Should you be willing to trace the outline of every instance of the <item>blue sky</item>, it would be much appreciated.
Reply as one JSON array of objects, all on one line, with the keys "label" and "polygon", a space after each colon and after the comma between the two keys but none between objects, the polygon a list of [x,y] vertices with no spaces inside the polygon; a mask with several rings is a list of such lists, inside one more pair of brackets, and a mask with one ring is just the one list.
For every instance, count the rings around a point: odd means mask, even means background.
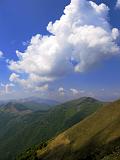
[{"label": "blue sky", "polygon": [[[53,23],[57,20],[59,20],[63,13],[65,6],[70,5],[70,0],[62,0],[58,1],[54,0],[10,0],[1,0],[0,3],[0,49],[3,53],[3,57],[1,57],[0,62],[0,72],[1,90],[0,99],[11,98],[19,98],[25,96],[38,95],[44,97],[61,100],[76,98],[82,96],[93,96],[102,99],[110,99],[108,100],[116,99],[120,97],[120,56],[118,52],[116,57],[111,53],[112,56],[107,56],[107,58],[103,58],[103,54],[100,60],[96,59],[97,63],[96,62],[89,66],[85,65],[82,73],[81,70],[77,72],[72,69],[65,69],[70,67],[65,64],[62,68],[62,63],[55,59],[58,65],[55,64],[57,71],[53,68],[50,69],[53,71],[43,73],[41,69],[39,72],[39,68],[35,74],[41,78],[47,78],[47,80],[40,82],[30,82],[29,86],[32,84],[35,84],[35,91],[33,87],[25,87],[28,85],[28,81],[21,85],[21,81],[15,78],[15,77],[10,80],[10,76],[14,73],[20,76],[20,78],[26,80],[31,73],[30,71],[26,73],[27,67],[23,70],[22,66],[19,65],[22,71],[20,73],[14,64],[7,64],[7,59],[16,61],[20,59],[16,55],[16,49],[24,53],[28,52],[26,50],[29,45],[32,36],[36,37],[37,34],[46,35],[51,35],[53,31],[50,33],[46,28],[49,22],[52,21]],[[97,4],[105,3],[109,8],[108,15],[106,20],[109,25],[110,29],[115,28],[120,29],[120,9],[116,7],[116,0],[98,0],[94,1]],[[115,42],[119,47],[119,36]],[[57,58],[60,59],[65,55],[60,54],[62,55]],[[79,60],[74,59],[75,63],[78,63]],[[83,25],[86,26],[86,20]],[[88,58],[86,64],[89,64]],[[95,22],[90,24],[98,23],[93,20]],[[77,66],[81,69],[82,66]],[[97,57],[94,55],[93,59]],[[12,66],[11,69],[8,65]],[[86,11],[80,11],[84,13]],[[99,52],[99,58],[101,55]],[[64,62],[64,59],[60,60]],[[46,61],[49,62],[49,59]],[[60,67],[62,70],[59,70]],[[53,42],[53,46],[55,45]],[[30,55],[35,53],[31,53]],[[28,66],[32,64],[30,63]],[[92,19],[92,17],[89,18]]]},{"label": "blue sky", "polygon": [[[45,0],[40,0],[42,1],[36,0],[21,0],[15,1],[17,0],[12,0],[10,1],[6,0],[4,1],[0,1],[0,20],[1,18],[0,24],[1,28],[0,33],[0,47],[1,51],[3,51],[6,58],[10,59],[14,58],[15,59],[17,58],[15,52],[18,49],[22,51],[27,47],[23,45],[23,42],[26,42],[30,40],[32,36],[38,34],[36,33],[48,34],[46,27],[49,21],[54,21],[60,17],[63,12],[64,7],[68,4],[69,4],[69,1],[64,1],[58,2],[54,0],[49,1]],[[6,64],[4,64],[4,61],[1,61],[2,69],[2,73],[1,80],[3,80],[7,81],[10,73],[10,71],[6,69]]]}]

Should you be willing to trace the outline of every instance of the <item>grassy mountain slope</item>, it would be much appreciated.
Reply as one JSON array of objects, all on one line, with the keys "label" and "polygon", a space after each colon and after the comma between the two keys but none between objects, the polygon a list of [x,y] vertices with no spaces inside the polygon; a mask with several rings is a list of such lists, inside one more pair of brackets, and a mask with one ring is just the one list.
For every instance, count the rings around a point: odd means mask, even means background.
[{"label": "grassy mountain slope", "polygon": [[8,113],[8,112],[4,113],[0,113],[0,126],[1,130],[0,137],[0,159],[9,159],[22,151],[27,148],[33,145],[39,144],[41,141],[45,141],[56,135],[64,130],[69,127],[83,119],[94,112],[104,104],[92,98],[83,98],[77,100],[65,103],[61,105],[55,107],[48,111],[45,111],[33,112],[29,114],[21,116],[22,115],[17,115]]},{"label": "grassy mountain slope", "polygon": [[37,151],[37,155],[38,159],[43,160],[101,160],[99,159],[106,160],[115,160],[120,159],[120,101],[116,101],[116,102],[110,104],[102,108],[98,111],[74,126],[56,137],[56,138],[50,141],[46,147],[40,150],[39,148]]},{"label": "grassy mountain slope", "polygon": [[93,113],[98,109],[103,106],[104,103],[92,98],[88,97],[85,97],[75,100],[67,102],[56,107],[52,109],[49,115],[49,119],[53,121],[54,121],[54,126],[52,127],[59,126],[60,130],[68,128],[82,120],[89,115]]}]

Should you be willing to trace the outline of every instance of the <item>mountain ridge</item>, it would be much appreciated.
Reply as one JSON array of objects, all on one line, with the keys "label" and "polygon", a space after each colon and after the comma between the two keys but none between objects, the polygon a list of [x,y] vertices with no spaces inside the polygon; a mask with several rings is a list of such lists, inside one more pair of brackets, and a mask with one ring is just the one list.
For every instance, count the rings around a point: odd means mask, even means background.
[{"label": "mountain ridge", "polygon": [[113,155],[117,154],[119,159],[120,159],[120,123],[120,100],[113,102],[99,109],[99,110],[88,117],[67,130],[59,135],[55,138],[53,140],[49,141],[47,147],[43,148],[42,150],[38,149],[37,151],[37,155],[38,159],[45,160],[74,160],[72,159],[79,160],[89,160],[87,159],[94,160],[110,158]]},{"label": "mountain ridge", "polygon": [[[102,102],[95,100],[90,100],[83,99],[85,100],[77,99],[79,100],[72,101],[53,107],[49,110],[45,111],[41,111],[33,112],[30,114],[19,116],[7,113],[0,113],[0,129],[1,127],[0,139],[1,143],[0,144],[0,159],[10,159],[7,157],[13,156],[26,149],[30,146],[39,144],[41,141],[45,141],[57,135],[66,129],[70,127],[78,122],[82,120],[86,117],[91,114],[104,105],[103,102]],[[7,131],[6,129],[5,125],[6,127],[7,125]],[[7,154],[2,154],[6,152]]]}]

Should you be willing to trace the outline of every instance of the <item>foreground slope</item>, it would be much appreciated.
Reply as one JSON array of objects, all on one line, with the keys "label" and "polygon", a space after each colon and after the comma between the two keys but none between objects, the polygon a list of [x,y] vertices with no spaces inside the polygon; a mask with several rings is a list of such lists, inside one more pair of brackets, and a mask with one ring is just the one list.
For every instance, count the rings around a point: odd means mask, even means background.
[{"label": "foreground slope", "polygon": [[41,160],[98,160],[96,159],[101,160],[99,159],[106,160],[115,160],[120,159],[120,101],[116,101],[116,102],[110,104],[102,108],[98,111],[79,123],[74,126],[61,134],[54,139],[50,141],[46,147],[40,150],[39,148],[37,151],[37,158]]},{"label": "foreground slope", "polygon": [[32,145],[36,145],[40,143],[41,141],[45,141],[49,139],[68,128],[75,124],[94,112],[104,104],[92,98],[86,97],[77,100],[71,101],[55,107],[50,110],[46,111],[32,112],[28,114],[13,114],[13,112],[8,112],[7,107],[9,108],[9,104],[4,111],[5,112],[0,112],[0,126],[1,130],[0,135],[0,160],[5,159],[3,160],[7,159],[11,160],[15,155],[21,152],[25,149],[32,146]]}]

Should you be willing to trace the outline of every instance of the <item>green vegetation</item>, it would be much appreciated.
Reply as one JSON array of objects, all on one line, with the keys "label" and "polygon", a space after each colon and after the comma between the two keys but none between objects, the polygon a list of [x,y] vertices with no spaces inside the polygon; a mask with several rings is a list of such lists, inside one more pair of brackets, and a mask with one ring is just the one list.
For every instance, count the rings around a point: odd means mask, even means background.
[{"label": "green vegetation", "polygon": [[47,146],[45,148],[36,150],[37,156],[39,160],[43,160],[41,159],[48,160],[89,160],[120,160],[120,101],[116,101],[116,102],[109,104],[108,105],[103,107],[98,111],[72,127],[61,134],[57,135],[53,140],[49,141]]},{"label": "green vegetation", "polygon": [[42,141],[44,141],[48,140],[53,137],[58,135],[61,132],[75,124],[94,112],[102,106],[103,106],[103,103],[91,98],[84,98],[80,99],[65,103],[61,105],[55,107],[50,110],[44,111],[30,112],[32,113],[26,114],[15,114],[12,112],[1,111],[0,114],[0,126],[1,130],[0,135],[0,160],[10,160],[18,154],[30,147],[38,144]]},{"label": "green vegetation", "polygon": [[16,157],[16,160],[38,160],[37,153],[37,151],[38,149],[42,149],[46,147],[48,145],[46,144],[48,143],[44,142],[42,143],[38,146],[34,146],[28,149],[27,150]]}]

